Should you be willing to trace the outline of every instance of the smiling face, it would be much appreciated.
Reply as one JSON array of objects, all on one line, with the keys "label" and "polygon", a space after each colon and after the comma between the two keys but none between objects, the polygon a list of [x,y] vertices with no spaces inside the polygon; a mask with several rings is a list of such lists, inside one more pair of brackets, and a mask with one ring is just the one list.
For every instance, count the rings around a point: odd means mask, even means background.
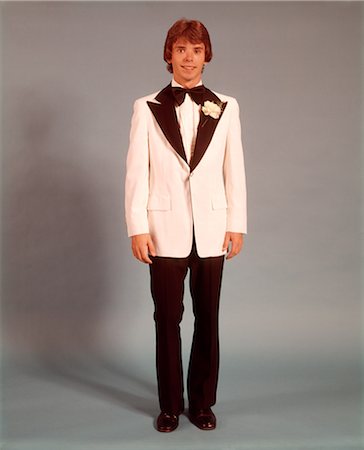
[{"label": "smiling face", "polygon": [[173,44],[171,57],[168,61],[168,63],[172,64],[173,70],[173,75],[176,82],[187,88],[192,88],[200,81],[203,68],[206,63],[205,58],[205,46],[203,42],[194,44],[182,38],[180,38]]}]

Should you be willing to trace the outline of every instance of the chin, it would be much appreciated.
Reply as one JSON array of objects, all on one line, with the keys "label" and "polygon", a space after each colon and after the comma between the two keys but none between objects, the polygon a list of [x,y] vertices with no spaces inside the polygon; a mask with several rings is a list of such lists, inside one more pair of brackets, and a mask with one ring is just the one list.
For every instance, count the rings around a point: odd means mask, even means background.
[{"label": "chin", "polygon": [[183,77],[187,80],[189,80],[189,81],[194,79],[198,77],[198,74],[194,73],[191,73],[187,74]]}]

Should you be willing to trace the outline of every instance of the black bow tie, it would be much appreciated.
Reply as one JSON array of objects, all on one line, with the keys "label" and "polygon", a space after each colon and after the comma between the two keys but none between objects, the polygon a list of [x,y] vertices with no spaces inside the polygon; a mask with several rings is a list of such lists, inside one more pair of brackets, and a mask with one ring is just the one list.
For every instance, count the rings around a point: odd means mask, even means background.
[{"label": "black bow tie", "polygon": [[205,87],[202,85],[189,89],[184,88],[180,87],[172,87],[172,92],[176,102],[179,107],[184,101],[186,93],[188,93],[191,97],[194,102],[198,104],[202,104],[205,91]]}]

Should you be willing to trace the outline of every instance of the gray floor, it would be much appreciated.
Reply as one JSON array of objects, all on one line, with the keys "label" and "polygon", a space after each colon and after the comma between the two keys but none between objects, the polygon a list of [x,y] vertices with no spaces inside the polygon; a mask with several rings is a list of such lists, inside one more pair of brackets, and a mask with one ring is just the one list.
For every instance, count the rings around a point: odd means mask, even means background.
[{"label": "gray floor", "polygon": [[64,362],[57,360],[32,364],[7,363],[3,371],[4,431],[3,450],[135,450],[186,449],[233,450],[241,449],[258,450],[300,450],[311,449],[350,450],[363,448],[360,443],[360,390],[356,368],[336,361],[300,361],[271,359],[259,360],[245,357],[244,366],[222,363],[218,401],[214,409],[219,421],[217,430],[207,432],[201,431],[190,424],[186,416],[181,416],[179,428],[172,434],[159,434],[153,427],[154,418],[159,413],[153,367],[147,370],[133,362],[123,363],[113,358],[98,358]]}]

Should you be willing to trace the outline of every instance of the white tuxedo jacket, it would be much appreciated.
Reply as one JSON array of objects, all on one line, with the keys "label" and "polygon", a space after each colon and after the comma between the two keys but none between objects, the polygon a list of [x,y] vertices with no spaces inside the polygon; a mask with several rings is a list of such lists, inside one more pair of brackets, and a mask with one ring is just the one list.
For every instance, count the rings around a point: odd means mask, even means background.
[{"label": "white tuxedo jacket", "polygon": [[220,104],[222,112],[218,119],[205,115],[201,110],[194,152],[189,165],[187,162],[175,110],[174,101],[170,84],[160,92],[135,100],[130,135],[130,143],[127,158],[125,189],[125,207],[128,236],[146,233],[150,233],[155,245],[157,256],[172,257],[187,257],[191,251],[194,228],[197,251],[200,257],[218,256],[224,254],[222,247],[226,231],[246,233],[246,185],[238,102],[233,98],[207,90],[204,99]]}]

